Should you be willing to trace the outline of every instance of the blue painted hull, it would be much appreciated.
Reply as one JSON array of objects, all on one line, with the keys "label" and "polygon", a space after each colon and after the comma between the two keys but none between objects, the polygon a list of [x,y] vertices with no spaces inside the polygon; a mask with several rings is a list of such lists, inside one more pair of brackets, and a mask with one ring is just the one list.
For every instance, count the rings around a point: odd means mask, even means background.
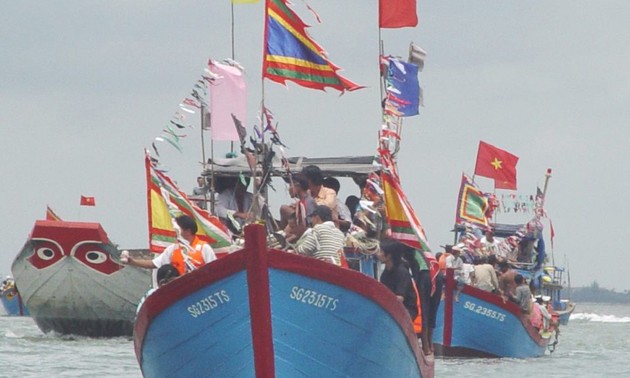
[{"label": "blue painted hull", "polygon": [[323,377],[342,376],[350,375],[360,377],[418,377],[420,373],[415,356],[397,322],[381,307],[367,298],[348,289],[315,279],[280,270],[272,269],[270,275],[272,306],[272,322],[276,369],[278,376],[290,377],[316,374]]},{"label": "blue painted hull", "polygon": [[[252,284],[253,280],[244,267],[245,251],[239,251],[190,273],[159,289],[146,300],[139,314],[135,329],[136,354],[145,377],[235,376],[240,377],[354,376],[361,377],[432,377],[434,366],[426,363],[420,352],[411,322],[404,308],[386,288],[364,275],[315,260],[278,251],[268,251],[269,265],[265,268],[268,278],[268,285]],[[251,306],[259,298],[269,297],[269,314],[259,312],[261,305]],[[268,344],[261,342],[266,336]]]},{"label": "blue painted hull", "polygon": [[499,296],[479,290],[473,287],[466,286],[460,294],[458,302],[453,299],[455,284],[447,279],[447,285],[445,289],[445,298],[440,304],[433,340],[437,355],[461,357],[494,357],[525,358],[536,357],[544,355],[550,338],[544,338],[529,324],[529,320],[522,316],[517,306],[512,302],[503,303]]},{"label": "blue painted hull", "polygon": [[6,293],[0,294],[0,299],[7,316],[29,316],[28,310],[24,305],[20,296],[18,292],[16,295],[10,295]]},{"label": "blue painted hull", "polygon": [[[141,366],[144,377],[186,377],[203,376],[202,371],[211,372],[215,376],[242,375],[251,375],[253,368],[253,352],[250,334],[249,305],[244,273],[240,272],[188,295],[167,308],[153,320],[144,340]],[[160,294],[159,290],[146,300]]]},{"label": "blue painted hull", "polygon": [[556,311],[558,315],[558,320],[560,325],[568,325],[571,315],[573,312],[575,308],[575,303],[571,302],[568,302],[564,307],[564,309]]}]

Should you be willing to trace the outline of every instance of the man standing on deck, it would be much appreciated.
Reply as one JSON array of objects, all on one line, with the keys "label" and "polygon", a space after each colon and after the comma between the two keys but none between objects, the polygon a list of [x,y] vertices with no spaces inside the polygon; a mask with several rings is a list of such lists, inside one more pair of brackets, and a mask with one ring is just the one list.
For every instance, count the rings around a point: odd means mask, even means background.
[{"label": "man standing on deck", "polygon": [[194,219],[186,215],[182,215],[176,218],[176,222],[180,229],[182,241],[171,245],[164,250],[160,255],[151,260],[137,259],[130,256],[121,258],[121,261],[133,266],[150,269],[155,269],[167,264],[173,265],[181,275],[196,269],[212,261],[216,260],[216,256],[210,245],[200,240],[196,235],[197,229],[197,225]]},{"label": "man standing on deck", "polygon": [[193,200],[196,205],[202,209],[207,210],[207,203],[209,191],[210,189],[206,183],[204,177],[200,176],[197,179],[197,187],[193,188],[192,194],[199,199]]},{"label": "man standing on deck", "polygon": [[511,297],[512,301],[519,305],[519,306],[523,315],[529,315],[531,311],[532,301],[531,299],[532,295],[528,285],[525,281],[524,277],[520,274],[516,274],[515,279],[516,284],[518,285],[515,291],[515,295]]},{"label": "man standing on deck", "polygon": [[498,264],[500,271],[499,284],[499,288],[504,301],[511,296],[515,295],[516,284],[515,280],[516,272],[510,269],[509,264],[504,261]]},{"label": "man standing on deck", "polygon": [[[488,262],[488,258],[482,255],[476,263],[474,267],[474,275],[475,279],[474,286],[482,290],[489,292],[498,292],[499,286],[497,276],[495,271],[493,265]],[[493,254],[490,258],[494,258]]]},{"label": "man standing on deck", "polygon": [[451,248],[452,254],[446,258],[446,269],[450,268],[454,270],[454,278],[456,282],[457,286],[454,298],[456,302],[459,302],[459,294],[463,288],[465,284],[464,271],[463,272],[464,264],[462,258],[460,257],[462,250],[464,247],[464,243],[459,243]]},{"label": "man standing on deck", "polygon": [[498,245],[499,247],[499,241],[494,238],[494,232],[492,228],[487,228],[485,234],[480,240],[481,245],[485,251],[485,256],[493,255],[497,255],[499,252]]}]

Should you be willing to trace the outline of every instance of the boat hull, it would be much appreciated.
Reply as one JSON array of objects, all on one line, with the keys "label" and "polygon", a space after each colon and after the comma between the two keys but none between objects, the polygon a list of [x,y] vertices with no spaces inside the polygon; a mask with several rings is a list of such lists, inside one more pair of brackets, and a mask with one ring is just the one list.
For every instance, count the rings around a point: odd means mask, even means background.
[{"label": "boat hull", "polygon": [[459,301],[455,301],[454,297],[455,285],[451,272],[447,273],[444,299],[440,304],[433,340],[437,355],[457,357],[499,357],[522,358],[538,357],[544,355],[549,341],[549,335],[542,337],[535,328],[531,326],[529,319],[521,315],[519,307],[515,304],[510,302],[503,303],[502,299],[497,295],[466,285],[459,296]]},{"label": "boat hull", "polygon": [[556,311],[558,315],[558,320],[560,325],[568,325],[570,318],[570,317],[573,312],[575,308],[575,303],[571,302],[568,302],[563,310],[556,310]]},{"label": "boat hull", "polygon": [[0,295],[0,301],[7,316],[29,316],[29,313],[27,309],[24,305],[23,301],[19,292],[10,293],[8,292],[2,292]]},{"label": "boat hull", "polygon": [[[139,312],[134,338],[137,357],[145,377],[200,376],[294,377],[298,376],[431,377],[433,367],[423,359],[409,316],[404,308],[386,288],[364,275],[309,258],[272,250],[265,254],[263,263],[251,263],[254,250],[248,239],[245,249],[218,260],[178,279],[149,296]],[[259,245],[264,245],[264,228],[250,225],[247,231],[261,237]]]},{"label": "boat hull", "polygon": [[45,333],[49,332],[96,337],[130,336],[133,331],[133,322],[137,304],[145,292],[151,287],[151,272],[119,264],[116,259],[120,252],[109,240],[99,224],[83,222],[37,221],[29,239],[13,262],[12,271],[25,304],[39,328]]}]

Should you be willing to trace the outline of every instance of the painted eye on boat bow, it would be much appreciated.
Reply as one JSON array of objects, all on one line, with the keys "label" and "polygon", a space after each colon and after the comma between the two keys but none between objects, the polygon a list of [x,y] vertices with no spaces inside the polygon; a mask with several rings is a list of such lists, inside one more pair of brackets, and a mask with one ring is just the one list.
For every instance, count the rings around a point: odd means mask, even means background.
[{"label": "painted eye on boat bow", "polygon": [[37,249],[36,253],[38,257],[42,259],[47,261],[53,259],[55,254],[55,253],[52,249],[45,247]]},{"label": "painted eye on boat bow", "polygon": [[43,269],[53,265],[65,257],[64,255],[62,247],[52,240],[41,239],[35,241],[33,253],[27,260],[37,269]]},{"label": "painted eye on boat bow", "polygon": [[91,263],[94,264],[99,264],[103,263],[107,261],[108,255],[101,251],[88,251],[85,255],[86,260]]},{"label": "painted eye on boat bow", "polygon": [[109,275],[123,268],[123,266],[112,260],[111,255],[107,252],[107,248],[104,244],[87,241],[82,243],[78,243],[74,248],[71,254],[72,256],[86,266],[101,273]]}]

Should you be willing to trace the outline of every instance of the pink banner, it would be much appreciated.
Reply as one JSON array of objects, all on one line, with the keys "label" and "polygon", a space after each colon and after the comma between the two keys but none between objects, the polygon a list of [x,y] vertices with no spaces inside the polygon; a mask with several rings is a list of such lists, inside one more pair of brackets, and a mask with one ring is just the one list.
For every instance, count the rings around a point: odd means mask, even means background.
[{"label": "pink banner", "polygon": [[214,82],[210,89],[211,95],[211,122],[210,126],[211,130],[212,140],[221,141],[239,141],[238,133],[232,118],[232,114],[246,126],[247,109],[246,86],[244,75],[238,68],[229,65],[213,62],[209,67],[211,71],[219,76]]}]

